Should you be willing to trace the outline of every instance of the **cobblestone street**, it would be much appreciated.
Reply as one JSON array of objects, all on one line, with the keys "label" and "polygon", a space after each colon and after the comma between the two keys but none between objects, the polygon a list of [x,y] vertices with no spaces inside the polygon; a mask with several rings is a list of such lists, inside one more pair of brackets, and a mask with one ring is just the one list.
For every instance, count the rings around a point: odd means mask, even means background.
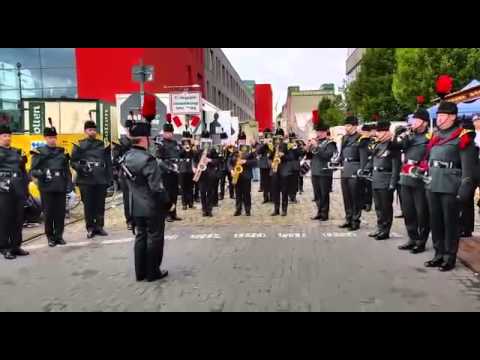
[{"label": "cobblestone street", "polygon": [[13,261],[0,260],[0,311],[298,311],[480,311],[480,278],[460,263],[454,271],[445,273],[423,267],[423,262],[432,257],[431,241],[425,254],[413,255],[397,250],[397,246],[405,241],[403,219],[396,219],[391,240],[375,241],[367,236],[375,224],[374,211],[364,214],[360,232],[347,232],[337,227],[343,220],[343,206],[338,180],[333,190],[330,222],[311,221],[310,217],[315,214],[310,179],[305,177],[305,193],[298,196],[299,203],[290,205],[288,217],[271,217],[272,204],[262,205],[257,182],[252,187],[253,202],[252,217],[233,217],[234,201],[227,198],[214,210],[214,218],[202,218],[199,203],[196,210],[178,211],[183,222],[167,223],[164,268],[169,270],[170,276],[156,283],[135,283],[133,268],[133,236],[125,228],[121,205],[109,211],[106,229],[111,236],[86,240],[83,221],[70,225],[65,236],[68,246],[49,249],[44,236],[28,242],[25,247],[31,252],[31,256]]}]

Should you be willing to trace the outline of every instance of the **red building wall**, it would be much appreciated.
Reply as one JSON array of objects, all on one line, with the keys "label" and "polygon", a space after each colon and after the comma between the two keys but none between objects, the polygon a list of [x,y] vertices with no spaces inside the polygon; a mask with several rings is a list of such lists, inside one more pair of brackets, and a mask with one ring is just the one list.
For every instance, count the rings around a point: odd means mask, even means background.
[{"label": "red building wall", "polygon": [[255,84],[255,116],[258,123],[258,128],[261,133],[265,128],[273,129],[273,99],[272,88],[270,84]]},{"label": "red building wall", "polygon": [[204,55],[203,48],[76,48],[78,98],[93,98],[115,103],[115,94],[139,92],[139,84],[132,81],[132,66],[139,64],[141,58],[145,65],[153,65],[155,68],[154,81],[145,84],[145,91],[157,93],[174,91],[170,89],[165,89],[164,86],[177,86],[199,84],[204,96]]}]

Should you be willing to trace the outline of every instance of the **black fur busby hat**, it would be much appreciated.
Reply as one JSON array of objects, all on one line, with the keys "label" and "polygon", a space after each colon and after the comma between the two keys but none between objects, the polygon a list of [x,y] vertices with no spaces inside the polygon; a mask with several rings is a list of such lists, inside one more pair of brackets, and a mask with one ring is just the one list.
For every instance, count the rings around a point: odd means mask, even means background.
[{"label": "black fur busby hat", "polygon": [[426,122],[430,122],[430,117],[429,113],[426,109],[422,108],[420,108],[414,113],[413,118],[417,118],[422,120]]},{"label": "black fur busby hat", "polygon": [[282,128],[278,128],[277,130],[276,128],[275,136],[282,136],[282,138],[285,134],[283,129]]},{"label": "black fur busby hat", "polygon": [[328,131],[329,127],[327,124],[321,123],[317,123],[316,125],[315,123],[314,130],[317,131]]},{"label": "black fur busby hat", "polygon": [[84,130],[91,129],[97,129],[96,123],[93,121],[89,120],[85,122],[84,126]]},{"label": "black fur busby hat", "polygon": [[223,140],[228,139],[228,134],[226,132],[222,132],[220,135],[220,139]]},{"label": "black fur busby hat", "polygon": [[58,135],[55,127],[45,127],[43,133],[44,136],[47,137],[53,137]]},{"label": "black fur busby hat", "polygon": [[209,139],[210,138],[210,134],[207,130],[203,130],[205,131],[202,131],[201,136],[201,138],[205,139]]},{"label": "black fur busby hat", "polygon": [[49,122],[50,127],[45,127],[43,133],[43,134],[46,138],[48,136],[53,137],[58,135],[57,132],[56,128],[53,125],[52,119],[49,116],[48,120],[48,124]]},{"label": "black fur busby hat", "polygon": [[456,104],[452,102],[445,101],[441,101],[438,107],[437,114],[450,114],[457,115],[458,113],[458,108]]},{"label": "black fur busby hat", "polygon": [[375,129],[375,125],[371,123],[364,123],[361,128],[361,131],[371,131],[371,130]]},{"label": "black fur busby hat", "polygon": [[12,132],[10,127],[6,124],[0,124],[0,135],[3,134],[11,134]]},{"label": "black fur busby hat", "polygon": [[348,116],[344,121],[344,125],[352,125],[357,126],[359,122],[358,123],[358,119],[354,116]]},{"label": "black fur busby hat", "polygon": [[376,125],[375,129],[378,131],[389,131],[391,126],[391,122],[388,120],[379,120]]},{"label": "black fur busby hat", "polygon": [[149,137],[151,133],[151,127],[150,123],[144,122],[133,122],[129,129],[129,133],[131,137]]},{"label": "black fur busby hat", "polygon": [[190,139],[194,137],[192,135],[189,131],[185,131],[182,133],[182,137],[186,139]]},{"label": "black fur busby hat", "polygon": [[174,132],[174,128],[172,124],[168,122],[164,124],[163,129],[164,132],[172,132],[172,133]]},{"label": "black fur busby hat", "polygon": [[238,140],[246,140],[247,136],[246,136],[245,132],[242,131],[239,135],[238,138]]}]

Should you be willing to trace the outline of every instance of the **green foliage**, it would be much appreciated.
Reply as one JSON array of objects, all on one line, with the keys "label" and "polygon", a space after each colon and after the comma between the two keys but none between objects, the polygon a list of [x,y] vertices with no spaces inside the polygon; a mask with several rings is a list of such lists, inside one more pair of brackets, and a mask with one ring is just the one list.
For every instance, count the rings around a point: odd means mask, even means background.
[{"label": "green foliage", "polygon": [[397,101],[403,106],[413,110],[416,105],[416,96],[423,95],[426,99],[426,104],[430,104],[431,100],[437,97],[435,93],[435,82],[438,76],[442,74],[447,74],[453,77],[454,81],[454,91],[459,90],[470,82],[471,80],[480,78],[480,48],[399,48],[395,50],[396,67],[393,79],[393,93]]},{"label": "green foliage", "polygon": [[321,122],[330,126],[336,126],[342,124],[344,119],[344,115],[345,105],[343,102],[341,95],[337,95],[333,100],[329,97],[325,97],[319,102],[318,109]]},{"label": "green foliage", "polygon": [[394,48],[369,48],[366,51],[361,63],[361,67],[356,80],[351,83],[346,89],[347,109],[366,121],[370,120],[374,114],[378,114],[382,117],[393,121],[398,119],[405,114],[406,109],[398,103],[393,94],[392,89],[393,76],[396,68],[396,62],[395,57],[396,53]]}]

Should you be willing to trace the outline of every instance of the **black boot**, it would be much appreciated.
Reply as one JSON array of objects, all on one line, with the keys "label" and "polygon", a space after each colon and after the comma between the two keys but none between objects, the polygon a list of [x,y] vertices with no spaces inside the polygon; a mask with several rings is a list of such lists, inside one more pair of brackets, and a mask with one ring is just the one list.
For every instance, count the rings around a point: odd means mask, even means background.
[{"label": "black boot", "polygon": [[95,232],[93,228],[89,228],[91,229],[87,229],[87,238],[90,239],[94,238],[95,234]]},{"label": "black boot", "polygon": [[351,224],[349,222],[345,222],[345,223],[339,226],[339,228],[343,229],[350,228],[351,226]]},{"label": "black boot", "polygon": [[237,208],[234,214],[234,216],[240,216],[241,214],[241,209],[239,209]]},{"label": "black boot", "polygon": [[408,242],[404,244],[399,246],[398,247],[399,250],[411,250],[415,247],[415,243],[412,242]]},{"label": "black boot", "polygon": [[51,247],[55,247],[57,244],[54,237],[53,236],[49,236],[47,237],[48,241],[48,246]]},{"label": "black boot", "polygon": [[64,239],[63,238],[63,234],[57,234],[55,240],[57,245],[66,245],[66,243]]},{"label": "black boot", "polygon": [[322,217],[320,213],[317,213],[317,215],[313,217],[311,217],[311,220],[318,220],[322,219]]},{"label": "black boot", "polygon": [[272,212],[271,216],[276,216],[280,215],[280,213],[279,209],[275,209],[273,213]]},{"label": "black boot", "polygon": [[108,236],[108,233],[102,228],[104,227],[97,227],[96,231],[95,229],[95,234],[101,236]]}]

